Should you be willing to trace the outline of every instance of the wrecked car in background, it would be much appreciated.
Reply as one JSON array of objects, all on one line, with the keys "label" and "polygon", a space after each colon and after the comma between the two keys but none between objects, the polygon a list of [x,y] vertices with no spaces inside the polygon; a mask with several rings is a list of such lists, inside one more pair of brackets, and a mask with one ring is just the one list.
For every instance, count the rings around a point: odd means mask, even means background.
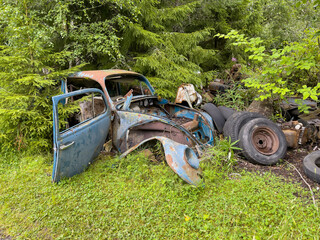
[{"label": "wrecked car in background", "polygon": [[[84,71],[75,73],[68,77],[66,81],[62,81],[62,90],[64,94],[53,97],[53,113],[54,123],[53,128],[54,152],[53,181],[57,182],[64,177],[70,177],[85,170],[102,149],[106,142],[111,138],[113,147],[125,156],[143,144],[152,141],[158,141],[162,144],[166,161],[173,171],[177,173],[182,179],[190,184],[196,185],[201,179],[201,171],[199,167],[199,157],[202,151],[214,142],[214,125],[212,119],[208,113],[171,103],[164,99],[160,99],[155,95],[155,91],[148,80],[142,75],[134,72],[121,70],[97,70],[95,71]],[[66,117],[58,114],[65,111],[67,103],[73,104],[78,103],[79,113]]]}]

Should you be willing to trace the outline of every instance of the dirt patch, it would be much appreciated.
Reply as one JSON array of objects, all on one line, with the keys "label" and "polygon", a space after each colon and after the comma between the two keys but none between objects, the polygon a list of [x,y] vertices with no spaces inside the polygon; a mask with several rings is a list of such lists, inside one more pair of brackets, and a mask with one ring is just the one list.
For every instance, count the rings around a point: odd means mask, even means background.
[{"label": "dirt patch", "polygon": [[5,235],[2,229],[1,228],[0,226],[0,240],[10,240],[13,238],[10,236]]},{"label": "dirt patch", "polygon": [[[303,187],[309,189],[307,185],[303,180],[300,175],[301,174],[305,181],[312,187],[313,191],[318,192],[320,189],[320,184],[314,182],[308,178],[305,174],[303,170],[303,158],[313,151],[311,146],[306,146],[296,149],[288,149],[283,161],[276,165],[272,166],[264,166],[256,164],[251,163],[239,157],[238,160],[238,164],[236,165],[236,169],[241,170],[241,169],[246,170],[252,172],[271,172],[278,176],[282,177],[285,181],[289,182],[298,183]],[[298,174],[297,169],[299,172]]]}]

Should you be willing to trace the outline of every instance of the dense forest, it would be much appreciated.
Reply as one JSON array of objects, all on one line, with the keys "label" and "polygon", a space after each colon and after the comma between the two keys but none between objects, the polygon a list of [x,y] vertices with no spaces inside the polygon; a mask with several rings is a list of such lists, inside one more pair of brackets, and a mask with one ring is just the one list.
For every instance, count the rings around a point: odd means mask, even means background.
[{"label": "dense forest", "polygon": [[78,70],[118,68],[137,71],[147,76],[160,96],[171,99],[175,96],[177,87],[182,83],[192,83],[199,89],[212,79],[225,77],[225,69],[229,68],[236,62],[242,64],[242,71],[248,76],[243,83],[257,93],[261,100],[268,98],[279,99],[299,94],[305,98],[309,97],[316,100],[319,93],[319,60],[320,54],[318,1],[266,0],[172,0],[27,0],[15,1],[1,0],[0,5],[0,145],[1,150],[31,148],[39,150],[51,148],[52,114],[51,96],[59,93],[59,82],[70,73]]}]

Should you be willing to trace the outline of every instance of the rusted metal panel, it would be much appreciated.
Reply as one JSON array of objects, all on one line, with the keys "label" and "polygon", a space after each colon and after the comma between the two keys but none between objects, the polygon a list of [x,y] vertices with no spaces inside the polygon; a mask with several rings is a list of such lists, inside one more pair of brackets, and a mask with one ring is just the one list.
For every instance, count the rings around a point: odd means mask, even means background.
[{"label": "rusted metal panel", "polygon": [[140,74],[135,72],[117,69],[112,69],[114,70],[101,70],[83,71],[74,73],[68,76],[68,78],[88,78],[96,81],[101,83],[103,81],[107,78],[112,76],[119,75],[127,75],[144,76]]},{"label": "rusted metal panel", "polygon": [[[111,125],[106,125],[107,128],[110,126],[110,135],[112,139],[112,145],[120,152],[126,154],[147,141],[152,139],[156,139],[160,141],[164,147],[166,156],[166,160],[172,169],[182,178],[187,182],[195,185],[201,180],[200,176],[199,161],[198,157],[203,149],[209,144],[213,144],[214,136],[214,129],[212,120],[208,114],[190,108],[175,104],[170,103],[166,100],[160,100],[154,95],[155,91],[147,79],[142,75],[134,72],[122,70],[98,70],[94,71],[83,71],[72,74],[67,78],[72,82],[80,82],[85,81],[84,88],[94,85],[103,91],[111,114],[110,119]],[[146,84],[149,96],[143,95],[134,95],[134,85],[125,96],[119,96],[111,94],[116,100],[111,99],[105,84],[114,81],[110,86],[115,83],[119,85],[122,80],[137,80]],[[192,93],[188,94],[188,100],[190,104],[199,98],[192,85]],[[97,82],[101,86],[96,86],[93,81]],[[99,129],[104,132],[106,129]],[[68,88],[63,88],[65,92]]]},{"label": "rusted metal panel", "polygon": [[194,131],[198,129],[199,129],[199,115],[196,115],[194,119],[191,121],[185,123],[181,125],[183,127],[189,131]]},{"label": "rusted metal panel", "polygon": [[287,142],[288,147],[295,148],[297,148],[298,147],[299,133],[298,131],[291,129],[285,129],[283,130],[282,130],[285,135]]},{"label": "rusted metal panel", "polygon": [[[70,97],[88,93],[89,94],[94,92],[102,94],[101,90],[95,89],[85,89],[53,97],[53,132],[54,154],[54,163],[52,177],[53,181],[57,182],[64,177],[70,177],[83,171],[84,171],[93,160],[100,152],[106,139],[111,122],[110,118],[111,112],[109,108],[102,114],[94,118],[85,120],[85,121],[66,130],[61,132],[59,130],[58,104],[68,97]],[[104,103],[106,100],[103,96]]]},{"label": "rusted metal panel", "polygon": [[176,100],[175,98],[175,103],[178,103],[187,102],[190,108],[191,107],[192,109],[192,104],[198,101],[198,95],[193,85],[191,84],[183,84],[181,85],[180,85],[177,91]]},{"label": "rusted metal panel", "polygon": [[187,145],[191,147],[195,145],[196,143],[192,137],[191,135],[172,125],[158,121],[152,121],[154,122],[150,122],[146,123],[133,127],[128,130],[129,131],[127,141],[127,145],[129,149],[131,147],[146,139],[156,136],[161,136],[166,137],[175,141],[176,142]]},{"label": "rusted metal panel", "polygon": [[[114,144],[119,151],[123,152],[127,150],[127,146],[128,136],[132,131],[132,135],[133,142],[131,146],[136,144],[139,140],[143,140],[149,137],[156,136],[158,133],[158,136],[165,136],[171,138],[173,138],[177,141],[186,144],[198,145],[202,145],[201,141],[194,136],[191,132],[181,126],[170,119],[158,116],[151,115],[138,113],[127,111],[117,111],[117,122],[114,121],[113,138]],[[202,122],[200,124],[206,133],[201,130],[202,138],[207,138],[206,141],[213,141],[213,134],[209,126],[208,126]],[[144,131],[144,134],[138,135],[140,134],[133,134],[137,131]],[[191,122],[194,115],[192,115],[192,118],[188,118]],[[209,133],[208,137],[205,136]],[[130,130],[128,133],[128,128]]]},{"label": "rusted metal panel", "polygon": [[305,144],[308,140],[308,131],[306,131],[306,129],[303,125],[303,124],[297,121],[291,121],[285,123],[281,125],[282,130],[285,135],[287,142],[288,147],[295,148],[297,148],[299,144]]},{"label": "rusted metal panel", "polygon": [[185,181],[190,184],[197,186],[202,182],[201,179],[202,179],[201,170],[199,166],[199,159],[193,149],[183,144],[178,143],[170,139],[163,137],[151,137],[153,138],[146,139],[142,142],[134,146],[121,155],[120,158],[124,157],[133,151],[140,146],[151,140],[156,140],[160,141],[163,147],[165,155],[166,161],[172,170],[177,174]]}]

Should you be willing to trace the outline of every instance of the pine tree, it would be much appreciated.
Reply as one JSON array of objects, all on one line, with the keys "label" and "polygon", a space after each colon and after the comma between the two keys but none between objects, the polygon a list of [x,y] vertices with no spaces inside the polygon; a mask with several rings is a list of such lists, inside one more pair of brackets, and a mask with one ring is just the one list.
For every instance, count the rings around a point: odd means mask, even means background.
[{"label": "pine tree", "polygon": [[15,149],[19,150],[24,148],[40,150],[46,148],[51,147],[52,119],[52,112],[51,95],[59,93],[59,88],[55,86],[59,78],[66,75],[69,71],[56,71],[52,66],[64,60],[65,57],[63,53],[54,53],[50,45],[50,35],[48,30],[39,18],[39,11],[31,1],[24,1],[16,4],[3,4],[0,9],[0,15],[3,16],[0,20],[1,31],[0,60],[0,144],[1,150]]},{"label": "pine tree", "polygon": [[116,35],[118,31],[123,29],[124,23],[130,22],[130,18],[134,18],[136,8],[131,0],[85,0],[81,1],[73,0],[41,0],[37,1],[31,0],[15,1],[3,0],[0,6],[0,75],[1,79],[0,86],[0,150],[17,149],[34,149],[38,150],[47,149],[52,146],[52,106],[51,97],[59,93],[60,80],[70,73],[78,70],[86,64],[88,68],[102,68],[111,67],[123,59],[120,50],[120,44],[121,36]]},{"label": "pine tree", "polygon": [[123,55],[130,56],[134,56],[133,59],[127,58],[127,65],[133,65],[133,69],[148,76],[152,83],[155,87],[158,94],[163,97],[173,99],[175,96],[178,86],[183,83],[192,83],[199,87],[201,86],[204,75],[198,74],[202,71],[200,64],[210,57],[214,56],[215,52],[209,49],[205,49],[200,46],[200,43],[212,38],[211,29],[209,28],[187,33],[183,25],[199,4],[199,1],[155,1],[139,1],[138,5],[140,13],[136,22],[128,23],[123,38],[123,43],[122,47]]}]

